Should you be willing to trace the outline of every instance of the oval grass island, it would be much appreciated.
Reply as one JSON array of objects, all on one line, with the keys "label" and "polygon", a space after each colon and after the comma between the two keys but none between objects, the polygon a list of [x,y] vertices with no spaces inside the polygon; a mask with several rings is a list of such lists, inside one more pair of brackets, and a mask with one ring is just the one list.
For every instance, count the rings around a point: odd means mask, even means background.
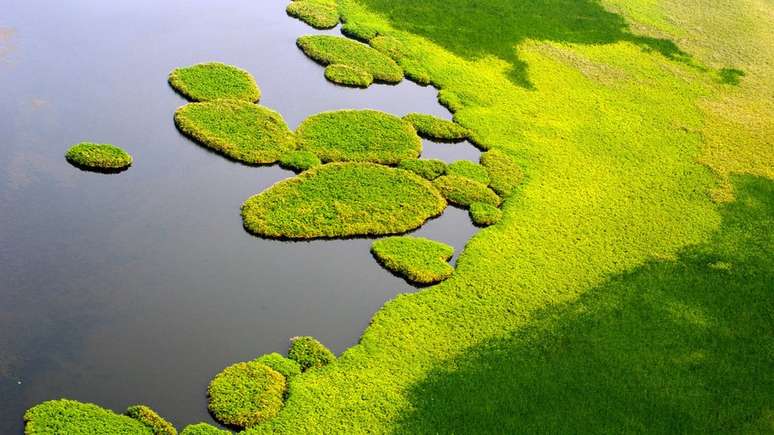
[{"label": "oval grass island", "polygon": [[208,62],[174,69],[170,74],[168,80],[170,85],[179,93],[188,99],[194,101],[210,101],[218,99],[235,99],[250,102],[258,102],[261,96],[261,91],[254,79],[248,72],[240,68],[218,62]]},{"label": "oval grass island", "polygon": [[110,144],[99,144],[88,142],[83,142],[73,146],[66,152],[65,157],[68,162],[81,169],[97,172],[119,172],[128,168],[133,162],[132,156],[122,149]]}]

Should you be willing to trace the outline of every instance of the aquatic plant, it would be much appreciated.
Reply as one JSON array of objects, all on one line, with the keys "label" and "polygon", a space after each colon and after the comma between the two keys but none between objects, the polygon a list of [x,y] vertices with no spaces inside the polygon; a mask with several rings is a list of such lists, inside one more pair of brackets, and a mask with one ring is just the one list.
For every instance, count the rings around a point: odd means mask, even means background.
[{"label": "aquatic plant", "polygon": [[339,22],[339,15],[336,2],[335,0],[293,0],[286,8],[287,14],[291,16],[299,19],[311,26],[318,29],[329,29],[335,27]]},{"label": "aquatic plant", "polygon": [[485,203],[494,206],[499,206],[501,200],[495,192],[490,189],[484,184],[469,178],[453,175],[445,175],[438,178],[433,181],[434,185],[450,203],[463,207],[466,207],[475,202]]},{"label": "aquatic plant", "polygon": [[266,365],[284,376],[287,380],[301,373],[301,366],[295,361],[285,357],[276,352],[260,356],[255,361]]},{"label": "aquatic plant", "polygon": [[425,238],[408,236],[397,236],[377,240],[372,245],[371,251],[376,258],[384,267],[414,283],[423,284],[432,284],[445,280],[452,274],[454,269],[448,262],[454,252],[453,247],[440,242]]},{"label": "aquatic plant", "polygon": [[329,364],[336,359],[335,355],[325,346],[313,337],[308,336],[292,337],[290,347],[288,353],[288,358],[297,362],[300,366],[303,372],[310,369],[319,368]]},{"label": "aquatic plant", "polygon": [[325,66],[332,64],[342,64],[357,67],[371,74],[375,81],[387,83],[399,83],[403,77],[403,71],[393,60],[369,46],[359,42],[343,37],[324,35],[310,35],[298,38],[297,45],[306,55]]},{"label": "aquatic plant", "polygon": [[487,169],[480,164],[465,160],[459,160],[448,165],[448,169],[447,171],[448,175],[452,175],[464,177],[478,182],[487,185],[490,183],[490,178]]},{"label": "aquatic plant", "polygon": [[354,66],[339,64],[331,64],[326,67],[325,72],[325,77],[330,81],[337,84],[346,86],[366,88],[373,83],[373,77],[369,72]]},{"label": "aquatic plant", "polygon": [[157,414],[154,410],[147,406],[143,405],[135,405],[129,407],[124,414],[138,421],[150,428],[154,435],[177,435],[177,431],[173,425]]},{"label": "aquatic plant", "polygon": [[264,364],[254,361],[237,363],[228,367],[213,378],[208,387],[209,409],[213,416],[219,421],[225,424],[238,427],[249,427],[268,420],[276,416],[283,404],[283,396],[286,390],[286,380],[283,375]]},{"label": "aquatic plant", "polygon": [[52,434],[85,435],[99,434],[110,435],[143,434],[154,435],[153,430],[139,421],[124,415],[120,415],[106,409],[93,404],[64,399],[43,402],[28,409],[24,416],[26,435],[48,435]]},{"label": "aquatic plant", "polygon": [[447,165],[444,161],[435,159],[408,159],[404,160],[401,160],[398,167],[402,169],[408,170],[417,174],[428,180],[432,180],[447,173]]},{"label": "aquatic plant", "polygon": [[66,160],[75,166],[83,169],[92,170],[103,170],[107,171],[124,169],[129,167],[133,162],[132,156],[122,149],[110,144],[100,144],[88,142],[83,142],[70,147],[65,155]]},{"label": "aquatic plant", "polygon": [[321,165],[321,161],[317,155],[308,151],[291,151],[280,158],[279,163],[283,168],[290,169],[298,172],[302,172],[316,166]]},{"label": "aquatic plant", "polygon": [[524,177],[523,172],[519,165],[508,155],[505,152],[498,149],[491,149],[481,155],[480,161],[482,166],[486,168],[488,174],[490,179],[489,185],[497,194],[504,198],[511,195],[518,185],[522,183]]},{"label": "aquatic plant", "polygon": [[261,96],[260,89],[251,75],[246,71],[237,67],[217,62],[208,62],[174,69],[169,75],[168,81],[175,90],[188,99],[194,101],[209,101],[219,99],[234,99],[252,102],[258,102]]},{"label": "aquatic plant", "polygon": [[501,210],[487,203],[473,202],[469,208],[469,214],[472,221],[475,225],[482,226],[487,226],[495,224],[501,220],[503,215]]},{"label": "aquatic plant", "polygon": [[402,118],[413,124],[420,136],[437,141],[450,142],[457,142],[465,140],[469,134],[467,129],[454,122],[441,119],[428,114],[410,113]]}]

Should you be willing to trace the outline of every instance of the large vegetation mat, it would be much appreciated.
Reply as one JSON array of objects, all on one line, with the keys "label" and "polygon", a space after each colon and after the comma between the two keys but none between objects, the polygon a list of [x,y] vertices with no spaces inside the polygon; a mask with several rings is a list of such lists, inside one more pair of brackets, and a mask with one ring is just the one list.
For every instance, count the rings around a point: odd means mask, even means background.
[{"label": "large vegetation mat", "polygon": [[338,64],[351,66],[367,72],[377,81],[387,83],[399,83],[403,77],[403,71],[392,59],[367,45],[344,37],[325,35],[310,35],[298,38],[297,45],[307,56],[324,65]]},{"label": "large vegetation mat", "polygon": [[246,71],[237,67],[217,62],[210,62],[174,69],[170,74],[168,80],[171,86],[182,95],[193,101],[207,101],[219,99],[236,99],[251,102],[258,102],[261,96],[260,90],[253,77]]}]

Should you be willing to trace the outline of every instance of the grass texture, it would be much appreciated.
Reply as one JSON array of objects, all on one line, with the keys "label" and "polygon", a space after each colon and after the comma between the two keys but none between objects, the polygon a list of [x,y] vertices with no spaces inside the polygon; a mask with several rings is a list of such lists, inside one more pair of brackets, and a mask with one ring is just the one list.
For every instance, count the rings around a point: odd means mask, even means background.
[{"label": "grass texture", "polygon": [[124,414],[140,422],[149,428],[154,435],[177,435],[177,431],[173,425],[157,414],[154,410],[147,406],[143,405],[135,405],[129,407]]},{"label": "grass texture", "polygon": [[373,110],[341,110],[316,114],[304,120],[296,129],[297,146],[299,150],[313,152],[324,162],[347,161],[366,161],[396,166],[401,160],[419,157],[422,149],[422,143],[411,124],[393,115]]},{"label": "grass texture", "polygon": [[483,165],[466,160],[459,160],[448,165],[448,169],[447,171],[448,175],[453,175],[468,178],[488,186],[490,183],[490,178],[487,170]]},{"label": "grass texture", "polygon": [[517,162],[511,157],[504,152],[498,149],[493,149],[482,154],[480,160],[481,164],[486,170],[490,180],[489,185],[497,194],[504,198],[510,196],[522,181],[524,177],[523,172]]},{"label": "grass texture", "polygon": [[399,168],[411,171],[424,178],[429,180],[433,180],[438,177],[446,174],[448,169],[447,165],[444,161],[436,159],[407,159],[401,161],[398,166]]},{"label": "grass texture", "polygon": [[444,280],[451,276],[454,270],[448,262],[454,252],[453,247],[427,238],[407,236],[396,236],[377,240],[372,245],[371,251],[380,264],[392,272],[405,278],[411,282],[421,284],[433,284]]},{"label": "grass texture", "polygon": [[64,399],[59,399],[41,403],[29,409],[24,416],[26,435],[49,435],[53,434],[86,435],[98,434],[111,435],[154,435],[153,430],[141,422],[127,416],[118,414],[93,404],[85,403]]},{"label": "grass texture", "polygon": [[206,423],[198,423],[192,425],[186,426],[180,433],[180,435],[228,435],[232,433],[229,431],[220,429]]},{"label": "grass texture", "polygon": [[399,83],[403,77],[403,71],[392,59],[365,44],[343,37],[324,35],[311,35],[298,38],[297,45],[306,55],[323,65],[340,64],[355,67],[368,72],[377,82],[390,83]]},{"label": "grass texture", "polygon": [[323,367],[333,362],[336,358],[334,354],[314,337],[306,336],[291,338],[291,345],[288,352],[288,358],[296,362],[300,367],[302,371]]},{"label": "grass texture", "polygon": [[339,22],[339,15],[336,2],[335,0],[294,0],[287,6],[286,10],[287,14],[300,20],[317,29],[328,29],[336,27]]},{"label": "grass texture", "polygon": [[254,361],[264,364],[284,376],[287,380],[301,373],[301,367],[298,362],[283,356],[276,352],[260,356]]},{"label": "grass texture", "polygon": [[238,427],[249,427],[268,420],[276,416],[283,403],[283,399],[287,386],[285,377],[281,374],[264,364],[254,361],[237,363],[228,367],[213,378],[208,388],[209,403],[208,407],[213,416],[219,421],[227,425]]},{"label": "grass texture", "polygon": [[444,210],[446,203],[430,182],[408,171],[367,163],[332,163],[308,170],[293,178],[279,182],[263,192],[248,199],[242,206],[242,215],[245,228],[256,235],[275,238],[302,239],[384,235],[406,232],[419,227],[428,219],[438,215]]},{"label": "grass texture", "polygon": [[473,223],[478,226],[489,226],[498,223],[502,218],[503,214],[501,210],[489,204],[485,203],[473,202],[469,208],[469,214]]},{"label": "grass texture", "polygon": [[258,102],[261,96],[260,90],[253,77],[246,71],[237,67],[217,62],[209,62],[174,69],[169,75],[168,81],[176,91],[191,101],[210,101],[220,99],[233,99],[251,102]]},{"label": "grass texture", "polygon": [[373,83],[373,76],[367,71],[355,66],[339,64],[330,64],[325,69],[325,78],[332,82],[340,85],[352,87],[366,88]]},{"label": "grass texture", "polygon": [[456,175],[446,175],[438,178],[433,181],[434,185],[450,203],[463,207],[467,207],[476,202],[487,204],[495,207],[499,205],[501,201],[497,194],[482,183],[469,178]]},{"label": "grass texture", "polygon": [[431,115],[416,113],[410,113],[402,118],[412,123],[420,136],[437,141],[446,142],[460,142],[467,138],[469,133],[467,129],[451,121],[444,120]]},{"label": "grass texture", "polygon": [[265,107],[238,100],[217,100],[209,102],[191,103],[181,107],[175,112],[175,122],[179,130],[187,136],[201,144],[230,158],[248,164],[272,164],[287,152],[294,149],[295,145],[293,137],[281,115],[274,111]]},{"label": "grass texture", "polygon": [[322,164],[321,160],[314,153],[307,151],[291,151],[280,158],[279,163],[283,168],[290,169],[296,172],[302,172]]},{"label": "grass texture", "polygon": [[84,169],[109,171],[125,169],[132,165],[133,160],[130,154],[118,147],[108,144],[99,144],[88,142],[83,142],[70,147],[65,155],[66,160],[75,166]]}]

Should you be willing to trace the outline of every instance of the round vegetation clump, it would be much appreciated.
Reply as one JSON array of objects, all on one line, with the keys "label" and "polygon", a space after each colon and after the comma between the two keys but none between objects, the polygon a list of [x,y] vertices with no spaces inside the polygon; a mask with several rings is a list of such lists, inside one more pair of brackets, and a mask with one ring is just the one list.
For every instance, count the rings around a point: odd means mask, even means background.
[{"label": "round vegetation clump", "polygon": [[373,83],[373,76],[368,72],[358,67],[340,64],[333,64],[327,66],[325,70],[325,77],[330,81],[337,84],[345,86],[354,87],[366,88]]},{"label": "round vegetation clump", "polygon": [[287,356],[298,363],[303,371],[328,365],[336,359],[335,355],[326,347],[313,337],[307,336],[295,337],[291,339],[291,345]]},{"label": "round vegetation clump", "polygon": [[297,45],[305,54],[322,65],[340,64],[357,67],[371,74],[375,81],[386,83],[399,83],[403,78],[403,70],[395,61],[371,47],[362,43],[343,37],[324,35],[311,35],[298,38]]},{"label": "round vegetation clump", "polygon": [[175,122],[179,130],[187,136],[207,147],[235,160],[250,164],[272,164],[289,151],[293,150],[295,146],[293,135],[280,114],[268,108],[239,100],[218,100],[209,102],[191,103],[178,109],[175,114]]},{"label": "round vegetation clump", "polygon": [[485,185],[481,183],[468,178],[455,175],[446,175],[438,178],[433,181],[434,186],[438,189],[447,200],[453,204],[463,207],[467,207],[476,202],[484,203],[494,206],[499,206],[501,200],[499,196]]},{"label": "round vegetation clump", "polygon": [[516,188],[522,181],[524,177],[523,173],[519,165],[509,156],[503,151],[497,149],[493,149],[482,154],[480,159],[481,165],[486,168],[490,178],[490,185],[493,190],[503,198],[510,196]]},{"label": "round vegetation clump", "polygon": [[332,163],[315,168],[275,184],[265,191],[248,199],[242,206],[243,224],[248,231],[257,235],[273,238],[306,239],[397,234],[412,230],[422,225],[428,219],[438,215],[446,208],[446,202],[430,182],[410,172],[369,163]]},{"label": "round vegetation clump", "polygon": [[127,416],[118,414],[93,404],[64,399],[59,399],[41,403],[27,410],[24,416],[26,435],[75,434],[137,434],[154,435],[153,430],[141,422]]},{"label": "round vegetation clump", "polygon": [[160,416],[153,410],[149,407],[144,405],[136,405],[128,408],[125,414],[130,417],[140,422],[149,428],[156,435],[177,435],[177,431],[173,425]]},{"label": "round vegetation clump", "polygon": [[468,178],[486,185],[490,184],[490,178],[486,168],[479,164],[466,160],[459,160],[448,165],[448,175],[454,175]]},{"label": "round vegetation clump", "polygon": [[422,142],[411,124],[393,115],[373,110],[341,110],[321,113],[312,116],[303,121],[296,130],[297,145],[299,150],[313,152],[324,162],[345,161],[366,161],[388,165],[397,165],[401,160],[415,158],[421,154]]},{"label": "round vegetation clump", "polygon": [[215,418],[224,424],[239,427],[250,427],[269,420],[277,415],[283,403],[283,397],[286,390],[286,380],[284,376],[266,365],[255,361],[238,363],[226,368],[211,381],[208,388],[209,404],[208,408]]},{"label": "round vegetation clump", "polygon": [[478,226],[489,226],[498,223],[502,218],[502,211],[496,207],[489,204],[476,202],[470,205],[469,214],[473,223]]},{"label": "round vegetation clump", "polygon": [[444,120],[431,115],[416,113],[410,113],[403,118],[413,124],[419,134],[424,137],[432,140],[446,142],[459,142],[465,140],[469,135],[469,131],[465,128],[451,121]]},{"label": "round vegetation clump", "polygon": [[406,159],[408,160],[403,160],[399,163],[398,167],[402,169],[408,170],[428,180],[432,180],[447,173],[447,164],[443,161],[435,159]]},{"label": "round vegetation clump", "polygon": [[269,354],[263,355],[253,361],[264,364],[283,375],[287,380],[301,373],[301,366],[295,361],[285,357],[276,352]]},{"label": "round vegetation clump", "polygon": [[229,431],[220,429],[203,422],[187,426],[180,432],[180,435],[229,435],[232,433]]},{"label": "round vegetation clump", "polygon": [[210,101],[220,99],[233,99],[251,102],[258,102],[261,96],[260,90],[253,77],[246,71],[237,67],[216,62],[198,64],[187,67],[176,68],[170,74],[168,80],[171,86],[179,93],[188,99],[194,101]]},{"label": "round vegetation clump", "polygon": [[291,151],[281,157],[279,162],[282,167],[297,172],[302,172],[316,166],[321,165],[321,161],[317,155],[308,151]]},{"label": "round vegetation clump", "polygon": [[378,240],[373,243],[371,250],[376,259],[386,268],[392,272],[403,277],[412,282],[420,284],[432,284],[445,280],[452,274],[454,269],[448,262],[454,252],[454,248],[443,243],[420,237],[398,236]]},{"label": "round vegetation clump", "polygon": [[329,29],[338,25],[339,21],[339,14],[337,4],[335,0],[294,0],[287,6],[286,10],[287,14],[300,20],[317,29]]},{"label": "round vegetation clump", "polygon": [[78,168],[96,171],[110,172],[123,170],[131,166],[133,161],[132,156],[122,149],[118,147],[108,144],[99,144],[87,142],[83,142],[73,146],[66,152],[65,156],[66,160]]}]

